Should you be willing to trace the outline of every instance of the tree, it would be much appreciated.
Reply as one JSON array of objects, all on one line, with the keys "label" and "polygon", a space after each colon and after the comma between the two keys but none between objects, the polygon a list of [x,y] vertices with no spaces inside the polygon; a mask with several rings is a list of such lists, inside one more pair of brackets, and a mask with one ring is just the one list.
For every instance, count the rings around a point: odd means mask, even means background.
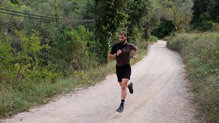
[{"label": "tree", "polygon": [[201,30],[205,30],[210,29],[213,25],[213,23],[219,23],[219,1],[217,0],[194,0],[194,5],[192,9],[193,11],[193,18],[191,22],[191,24],[195,27],[193,28],[197,28]]},{"label": "tree", "polygon": [[153,35],[158,37],[159,38],[164,38],[166,36],[170,34],[170,33],[175,31],[175,27],[172,21],[169,21],[164,18],[161,18],[160,22],[161,20],[161,22],[158,27],[154,29],[151,33]]},{"label": "tree", "polygon": [[127,23],[128,27],[127,31],[128,33],[128,37],[132,37],[134,41],[135,37],[135,28],[142,28],[142,26],[145,22],[147,18],[146,17],[149,13],[151,5],[150,1],[148,0],[133,0],[135,1],[130,1],[127,6],[126,12],[128,16],[128,25]]},{"label": "tree", "polygon": [[187,24],[188,26],[192,18],[192,14],[191,10],[193,5],[193,1],[191,0],[170,0],[170,1],[166,3],[162,3],[165,4],[167,12],[169,12],[171,15],[172,20],[175,26],[175,29],[177,32],[187,28]]},{"label": "tree", "polygon": [[94,12],[95,26],[95,38],[97,42],[98,40],[99,47],[97,51],[99,55],[100,64],[101,63],[106,63],[108,58],[107,57],[108,52],[109,48],[109,40],[112,35],[116,32],[124,18],[125,18],[125,13],[124,15],[123,10],[126,6],[127,0],[95,0],[93,11]]}]

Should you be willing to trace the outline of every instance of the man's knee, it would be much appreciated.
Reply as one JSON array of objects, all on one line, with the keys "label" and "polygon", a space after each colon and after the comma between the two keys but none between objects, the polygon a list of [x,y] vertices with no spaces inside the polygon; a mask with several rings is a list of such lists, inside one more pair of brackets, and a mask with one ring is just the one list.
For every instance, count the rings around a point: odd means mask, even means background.
[{"label": "man's knee", "polygon": [[126,90],[126,86],[124,85],[122,85],[121,88],[123,91]]},{"label": "man's knee", "polygon": [[122,83],[121,85],[121,89],[124,91],[125,89],[126,91],[127,85],[126,83]]}]

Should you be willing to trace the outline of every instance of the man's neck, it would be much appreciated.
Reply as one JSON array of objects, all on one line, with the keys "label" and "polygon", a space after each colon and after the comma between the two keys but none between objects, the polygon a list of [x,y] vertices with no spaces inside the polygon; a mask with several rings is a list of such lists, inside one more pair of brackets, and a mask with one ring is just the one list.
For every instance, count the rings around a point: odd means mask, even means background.
[{"label": "man's neck", "polygon": [[123,45],[126,45],[127,44],[126,40],[124,43],[120,43]]}]

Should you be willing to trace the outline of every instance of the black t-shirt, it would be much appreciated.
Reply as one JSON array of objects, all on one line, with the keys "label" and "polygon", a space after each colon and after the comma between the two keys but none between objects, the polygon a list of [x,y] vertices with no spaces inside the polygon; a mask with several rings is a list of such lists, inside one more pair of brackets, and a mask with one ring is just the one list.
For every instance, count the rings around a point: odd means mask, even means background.
[{"label": "black t-shirt", "polygon": [[136,50],[136,47],[132,44],[127,43],[124,45],[121,43],[117,43],[119,44],[115,44],[112,48],[111,52],[109,53],[113,54],[117,53],[118,50],[120,50],[123,52],[118,56],[116,56],[117,65],[120,66],[127,64],[130,64],[130,54],[131,50]]}]

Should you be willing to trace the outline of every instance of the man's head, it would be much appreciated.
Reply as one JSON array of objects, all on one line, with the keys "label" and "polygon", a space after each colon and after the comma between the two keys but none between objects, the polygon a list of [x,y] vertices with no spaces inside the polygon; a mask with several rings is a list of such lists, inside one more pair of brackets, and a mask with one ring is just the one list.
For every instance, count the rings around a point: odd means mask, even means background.
[{"label": "man's head", "polygon": [[119,39],[122,44],[124,44],[127,38],[127,33],[123,31],[120,31],[119,34]]}]

